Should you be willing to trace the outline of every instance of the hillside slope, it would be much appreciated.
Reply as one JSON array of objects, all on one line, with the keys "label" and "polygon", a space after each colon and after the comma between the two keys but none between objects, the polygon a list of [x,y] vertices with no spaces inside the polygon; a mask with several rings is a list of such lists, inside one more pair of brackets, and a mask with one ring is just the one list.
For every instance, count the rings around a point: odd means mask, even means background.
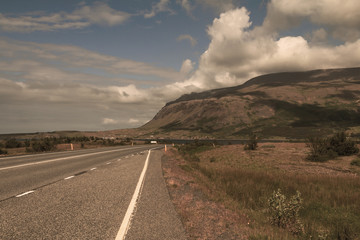
[{"label": "hillside slope", "polygon": [[278,73],[265,75],[254,78],[239,86],[212,90],[199,93],[193,93],[185,95],[163,107],[154,118],[140,129],[146,132],[160,136],[176,137],[227,138],[237,138],[246,137],[253,132],[262,137],[269,138],[305,138],[312,135],[327,135],[339,130],[345,129],[355,134],[360,134],[360,68],[349,68],[345,69],[338,69],[318,70],[303,72]]}]

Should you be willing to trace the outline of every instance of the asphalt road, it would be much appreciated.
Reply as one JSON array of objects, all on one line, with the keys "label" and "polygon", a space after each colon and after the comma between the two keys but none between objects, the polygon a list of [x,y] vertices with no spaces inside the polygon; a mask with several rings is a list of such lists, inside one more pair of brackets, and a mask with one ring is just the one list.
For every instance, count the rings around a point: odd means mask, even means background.
[{"label": "asphalt road", "polygon": [[[0,239],[115,239],[123,222],[125,214],[128,210],[142,171],[147,170],[142,184],[140,194],[136,201],[135,211],[131,213],[131,217],[128,230],[125,239],[186,239],[183,228],[171,202],[162,175],[160,163],[163,150],[153,150],[149,153],[148,149],[155,146],[136,146],[126,147],[36,155],[23,157],[5,158],[0,159]],[[148,159],[148,167],[144,168],[147,157]]]}]

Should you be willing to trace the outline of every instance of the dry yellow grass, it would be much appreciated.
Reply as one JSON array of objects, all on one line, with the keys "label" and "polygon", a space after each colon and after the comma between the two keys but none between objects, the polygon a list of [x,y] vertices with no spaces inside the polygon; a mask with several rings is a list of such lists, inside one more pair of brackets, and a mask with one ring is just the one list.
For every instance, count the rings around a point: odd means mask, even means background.
[{"label": "dry yellow grass", "polygon": [[[209,196],[214,200],[221,203],[240,214],[244,214],[250,218],[251,225],[256,231],[248,236],[252,239],[345,239],[360,239],[360,206],[358,202],[360,198],[360,167],[351,165],[350,162],[359,156],[342,157],[323,163],[313,163],[305,160],[308,150],[303,143],[272,143],[270,144],[260,144],[257,151],[245,151],[242,145],[234,145],[218,147],[208,147],[193,151],[197,158],[192,157],[183,163],[183,169],[188,167],[192,170],[186,172],[195,176],[198,182],[208,189]],[[303,234],[296,236],[291,235],[285,230],[270,225],[267,201],[273,192],[280,188],[288,198],[298,190],[302,193],[303,207],[300,213],[300,217],[304,227]]]}]

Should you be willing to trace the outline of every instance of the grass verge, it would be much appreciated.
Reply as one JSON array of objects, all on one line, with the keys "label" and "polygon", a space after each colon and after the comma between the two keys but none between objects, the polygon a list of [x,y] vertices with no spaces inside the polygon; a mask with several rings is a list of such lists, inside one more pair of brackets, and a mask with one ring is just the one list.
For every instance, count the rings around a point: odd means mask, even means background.
[{"label": "grass verge", "polygon": [[[193,146],[190,154],[183,154],[184,158],[188,160],[186,164],[194,170],[190,173],[202,175],[201,181],[213,192],[217,192],[217,201],[234,202],[227,207],[234,209],[240,213],[246,213],[252,220],[257,233],[248,238],[253,239],[360,239],[360,206],[359,202],[360,196],[360,180],[359,175],[348,170],[351,162],[345,161],[341,167],[341,159],[327,164],[321,163],[314,165],[307,162],[304,147],[290,151],[288,146],[266,148],[262,148],[250,154],[245,153],[242,146],[233,146],[225,151],[222,150],[231,147],[208,148],[201,146]],[[299,191],[303,200],[299,214],[303,227],[300,234],[294,235],[285,230],[280,229],[271,225],[268,200],[276,189],[281,189],[285,196],[290,197]],[[284,157],[297,158],[297,160],[285,159]],[[322,170],[310,172],[316,168]],[[194,155],[198,161],[194,162]]]}]

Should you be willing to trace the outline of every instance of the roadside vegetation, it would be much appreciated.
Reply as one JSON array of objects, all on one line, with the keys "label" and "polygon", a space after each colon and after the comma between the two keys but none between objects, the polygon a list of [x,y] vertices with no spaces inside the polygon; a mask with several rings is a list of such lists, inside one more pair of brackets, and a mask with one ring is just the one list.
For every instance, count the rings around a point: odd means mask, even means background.
[{"label": "roadside vegetation", "polygon": [[[254,239],[360,239],[360,207],[359,203],[360,195],[360,157],[355,154],[359,152],[356,144],[348,139],[344,133],[340,133],[328,138],[311,142],[306,145],[301,143],[276,143],[271,145],[259,144],[257,150],[251,151],[244,150],[244,146],[238,145],[213,147],[197,144],[177,146],[177,151],[186,162],[181,168],[196,177],[200,183],[207,187],[211,193],[210,198],[216,201],[224,203],[227,207],[234,210],[240,214],[245,214],[251,219],[248,226],[254,230],[248,237]],[[320,146],[324,145],[333,152],[330,159],[326,154],[326,160],[318,161],[315,149],[320,141]]]},{"label": "roadside vegetation", "polygon": [[324,138],[317,137],[313,137],[309,138],[307,145],[310,150],[310,152],[307,157],[307,160],[317,162],[323,162],[328,160],[333,159],[339,156],[350,156],[358,153],[360,149],[356,146],[356,142],[352,140],[347,136],[345,132],[340,132],[330,137]]},{"label": "roadside vegetation", "polygon": [[46,152],[66,150],[77,149],[90,148],[106,146],[110,146],[127,145],[132,144],[131,138],[122,139],[108,138],[90,137],[82,136],[80,137],[50,137],[27,139],[19,139],[11,138],[1,141],[0,142],[0,155],[15,154],[31,153]]},{"label": "roadside vegetation", "polygon": [[253,134],[249,137],[251,138],[246,142],[244,146],[244,150],[256,150],[258,146],[258,143],[257,138],[255,134]]}]

